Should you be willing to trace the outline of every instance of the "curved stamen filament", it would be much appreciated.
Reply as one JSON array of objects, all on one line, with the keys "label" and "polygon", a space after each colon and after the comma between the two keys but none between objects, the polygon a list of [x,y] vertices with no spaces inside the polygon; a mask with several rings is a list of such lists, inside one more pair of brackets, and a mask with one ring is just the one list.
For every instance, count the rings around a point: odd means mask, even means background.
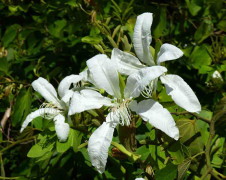
[{"label": "curved stamen filament", "polygon": [[[56,116],[55,112],[57,111],[55,110],[61,110],[52,103],[42,103],[39,108],[41,111],[40,110],[40,115],[45,114],[44,117],[46,119],[52,119]],[[44,111],[48,108],[48,112]],[[50,111],[52,108],[52,112]]]},{"label": "curved stamen filament", "polygon": [[128,126],[130,125],[131,117],[131,112],[128,106],[129,106],[129,104],[130,100],[123,100],[123,102],[119,103],[118,104],[118,100],[116,100],[117,102],[117,106],[116,106],[111,109],[112,115],[111,119],[116,120],[114,121],[118,121],[119,124],[123,126],[125,125]]},{"label": "curved stamen filament", "polygon": [[153,80],[144,88],[144,89],[141,93],[142,96],[146,98],[152,98],[152,93],[156,91],[157,85],[158,78],[157,80],[157,78]]}]

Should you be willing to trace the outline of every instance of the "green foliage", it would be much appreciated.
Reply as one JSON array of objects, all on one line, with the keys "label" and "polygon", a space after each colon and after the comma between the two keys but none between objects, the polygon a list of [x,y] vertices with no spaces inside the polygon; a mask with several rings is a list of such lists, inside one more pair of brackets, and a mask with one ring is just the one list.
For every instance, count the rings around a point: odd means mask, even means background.
[{"label": "green foliage", "polygon": [[[1,116],[0,149],[1,179],[8,177],[15,179],[132,179],[139,177],[171,180],[176,179],[196,179],[225,178],[226,166],[225,154],[226,141],[226,95],[225,91],[226,83],[226,39],[225,35],[226,25],[226,15],[225,2],[221,0],[214,1],[208,0],[158,1],[135,1],[119,0],[115,1],[91,0],[50,0],[44,1],[0,0],[0,110]],[[132,37],[136,16],[144,12],[151,12],[155,15],[152,30],[152,41],[151,53],[156,56],[161,43],[169,43],[174,44],[183,50],[184,55],[179,61],[171,61],[166,63],[170,73],[180,75],[192,88],[201,102],[203,110],[199,114],[189,113],[176,106],[161,84],[157,90],[156,97],[172,114],[180,130],[180,141],[174,141],[147,123],[143,122],[139,119],[136,123],[136,149],[132,152],[128,151],[119,141],[118,135],[116,132],[110,151],[106,170],[102,175],[98,174],[92,166],[86,148],[88,139],[95,128],[103,122],[103,110],[86,112],[75,116],[69,122],[71,128],[67,142],[59,142],[54,131],[53,122],[40,118],[34,120],[32,126],[20,134],[21,124],[29,113],[42,104],[43,99],[32,92],[31,82],[41,76],[46,78],[56,87],[61,79],[67,75],[77,74],[84,69],[86,60],[99,53],[103,53],[110,56],[112,48],[116,47],[133,54]],[[216,70],[221,74],[223,80],[211,77]],[[120,89],[124,89],[124,77],[120,75]],[[10,111],[9,117],[4,115],[9,107]]]}]

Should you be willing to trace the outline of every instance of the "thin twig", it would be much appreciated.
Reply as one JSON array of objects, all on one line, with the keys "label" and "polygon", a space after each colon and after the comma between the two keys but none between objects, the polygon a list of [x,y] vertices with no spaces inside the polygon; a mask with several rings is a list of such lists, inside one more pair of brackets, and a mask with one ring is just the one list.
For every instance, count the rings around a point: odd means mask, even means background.
[{"label": "thin twig", "polygon": [[189,114],[194,116],[198,119],[203,121],[209,124],[212,122],[208,119],[202,117],[194,113],[185,111],[183,112],[171,112],[171,114],[179,116],[180,115],[184,115]]},{"label": "thin twig", "polygon": [[36,138],[36,135],[25,139],[19,140],[2,149],[0,152],[1,153],[2,153],[7,150],[13,147],[18,144],[31,140]]}]

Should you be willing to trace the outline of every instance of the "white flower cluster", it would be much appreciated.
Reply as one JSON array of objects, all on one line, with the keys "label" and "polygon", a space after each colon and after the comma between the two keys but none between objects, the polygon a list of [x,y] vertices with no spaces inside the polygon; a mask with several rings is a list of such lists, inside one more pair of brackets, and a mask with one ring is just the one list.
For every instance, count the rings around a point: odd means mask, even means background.
[{"label": "white flower cluster", "polygon": [[[184,55],[182,51],[176,47],[170,44],[163,44],[160,49],[155,60],[150,51],[150,44],[152,40],[151,33],[152,17],[152,13],[143,13],[137,17],[134,31],[133,40],[134,47],[137,57],[115,48],[112,52],[111,59],[103,54],[96,55],[87,61],[87,65],[88,69],[78,75],[72,75],[68,76],[61,81],[58,88],[58,92],[60,99],[58,99],[57,93],[53,86],[46,80],[42,78],[35,80],[32,84],[33,88],[38,92],[49,102],[49,106],[47,106],[29,114],[23,124],[21,131],[35,118],[39,116],[54,120],[56,133],[60,141],[66,141],[69,131],[69,125],[65,122],[65,118],[69,119],[71,115],[89,110],[101,108],[103,106],[109,107],[109,112],[106,116],[106,121],[101,126],[97,128],[91,136],[88,143],[88,151],[90,159],[92,163],[100,173],[104,173],[108,155],[108,149],[112,140],[115,127],[119,124],[123,126],[130,126],[131,118],[131,113],[135,113],[156,128],[162,131],[172,138],[178,141],[179,135],[179,131],[170,112],[166,109],[158,102],[152,99],[152,95],[157,88],[157,83],[159,79],[165,86],[167,94],[171,96],[175,103],[179,106],[190,112],[197,112],[201,111],[201,106],[195,94],[189,86],[179,75],[166,74],[168,69],[160,64],[163,62],[177,59]],[[120,86],[119,73],[127,77],[125,87]],[[77,84],[81,82],[87,81],[94,85],[95,88],[85,87]],[[94,89],[104,89],[109,95],[105,97]],[[146,99],[138,102],[136,100],[141,95]],[[71,84],[73,86],[70,90]]]}]

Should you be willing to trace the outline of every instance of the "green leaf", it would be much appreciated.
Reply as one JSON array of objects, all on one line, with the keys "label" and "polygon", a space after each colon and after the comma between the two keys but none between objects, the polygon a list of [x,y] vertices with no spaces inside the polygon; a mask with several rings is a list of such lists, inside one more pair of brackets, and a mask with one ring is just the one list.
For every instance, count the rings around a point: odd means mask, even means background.
[{"label": "green leaf", "polygon": [[205,65],[210,65],[212,60],[210,55],[209,54],[208,50],[206,46],[202,45],[203,46],[196,46],[193,51],[190,57],[191,62],[193,67],[197,69],[198,69]]},{"label": "green leaf", "polygon": [[155,19],[154,19],[157,23],[157,24],[154,28],[153,32],[153,36],[156,38],[158,38],[167,34],[166,24],[167,26],[166,17],[166,9],[165,7],[161,7],[160,9],[159,16],[155,17]]},{"label": "green leaf", "polygon": [[214,119],[216,123],[215,124],[216,132],[221,135],[221,136],[226,137],[226,97],[223,97],[218,103],[216,107],[215,106],[214,115],[213,119]]},{"label": "green leaf", "polygon": [[156,172],[155,177],[156,180],[175,180],[177,176],[177,166],[171,163],[170,163],[168,164],[167,165],[167,166],[160,170]]},{"label": "green leaf", "polygon": [[196,16],[201,9],[202,8],[200,4],[199,6],[199,0],[185,0],[186,3],[188,7],[189,12],[193,15],[191,16]]},{"label": "green leaf", "polygon": [[32,101],[31,92],[31,88],[28,88],[27,91],[24,87],[23,89],[21,89],[17,97],[16,102],[13,109],[12,122],[13,126],[17,125],[17,124],[22,122],[30,112],[31,106],[31,99]]},{"label": "green leaf", "polygon": [[60,38],[63,36],[62,32],[66,25],[67,25],[67,21],[63,19],[62,20],[58,20],[54,22],[54,23],[49,26],[49,33],[55,37]]},{"label": "green leaf", "polygon": [[149,149],[146,145],[144,145],[140,147],[136,150],[136,154],[137,154],[141,155],[140,159],[144,161],[146,160],[149,155],[150,154]]},{"label": "green leaf", "polygon": [[0,71],[1,71],[6,74],[8,73],[9,69],[9,64],[6,58],[0,58]]},{"label": "green leaf", "polygon": [[212,24],[204,22],[202,22],[200,26],[198,28],[195,33],[194,38],[196,42],[200,43],[207,38],[212,34],[213,28]]},{"label": "green leaf", "polygon": [[40,140],[37,144],[33,145],[31,149],[29,151],[27,155],[27,156],[31,158],[35,158],[40,157],[49,152],[53,149],[55,143],[54,142],[52,138],[55,135],[51,134],[45,134],[43,135],[39,134],[38,139]]},{"label": "green leaf", "polygon": [[68,140],[65,142],[61,142],[57,141],[56,147],[58,152],[62,153],[66,151],[71,147],[73,147],[73,149],[76,153],[78,151],[78,147],[81,143],[82,135],[82,133],[76,130],[72,129],[70,129],[69,136],[68,135]]},{"label": "green leaf", "polygon": [[212,157],[213,155],[212,162],[213,166],[217,168],[221,168],[221,167],[223,163],[225,158],[223,156],[225,153],[225,138],[218,138],[212,147]]},{"label": "green leaf", "polygon": [[71,146],[72,147],[73,147],[74,152],[77,152],[78,151],[78,147],[81,143],[82,138],[83,134],[79,131],[72,129],[71,128],[71,133],[68,140],[70,142]]},{"label": "green leaf", "polygon": [[226,31],[226,19],[224,19],[220,21],[217,25],[218,28],[223,31]]},{"label": "green leaf", "polygon": [[57,152],[62,153],[66,152],[70,147],[70,141],[68,140],[65,142],[61,142],[57,141],[56,146]]},{"label": "green leaf", "polygon": [[185,159],[182,163],[178,165],[178,180],[183,180],[184,177],[187,171],[190,166],[191,162],[191,158],[186,158],[188,159]]},{"label": "green leaf", "polygon": [[17,31],[21,28],[21,26],[17,24],[12,24],[14,25],[9,26],[5,32],[3,37],[2,38],[3,45],[4,47],[8,47],[9,44],[15,39],[17,35]]},{"label": "green leaf", "polygon": [[192,120],[184,118],[182,119],[178,119],[176,123],[179,129],[180,135],[180,141],[186,145],[187,147],[188,145],[192,155],[198,153],[203,150],[204,144],[202,140],[201,135],[198,129],[196,124],[196,120]]},{"label": "green leaf", "polygon": [[94,44],[99,44],[102,40],[102,38],[100,36],[96,37],[90,36],[86,36],[82,38],[81,41],[85,43],[88,43],[93,45]]},{"label": "green leaf", "polygon": [[195,120],[192,120],[184,118],[183,119],[179,119],[176,123],[180,131],[180,141],[183,142],[187,141],[190,138],[196,133],[195,128]]}]

